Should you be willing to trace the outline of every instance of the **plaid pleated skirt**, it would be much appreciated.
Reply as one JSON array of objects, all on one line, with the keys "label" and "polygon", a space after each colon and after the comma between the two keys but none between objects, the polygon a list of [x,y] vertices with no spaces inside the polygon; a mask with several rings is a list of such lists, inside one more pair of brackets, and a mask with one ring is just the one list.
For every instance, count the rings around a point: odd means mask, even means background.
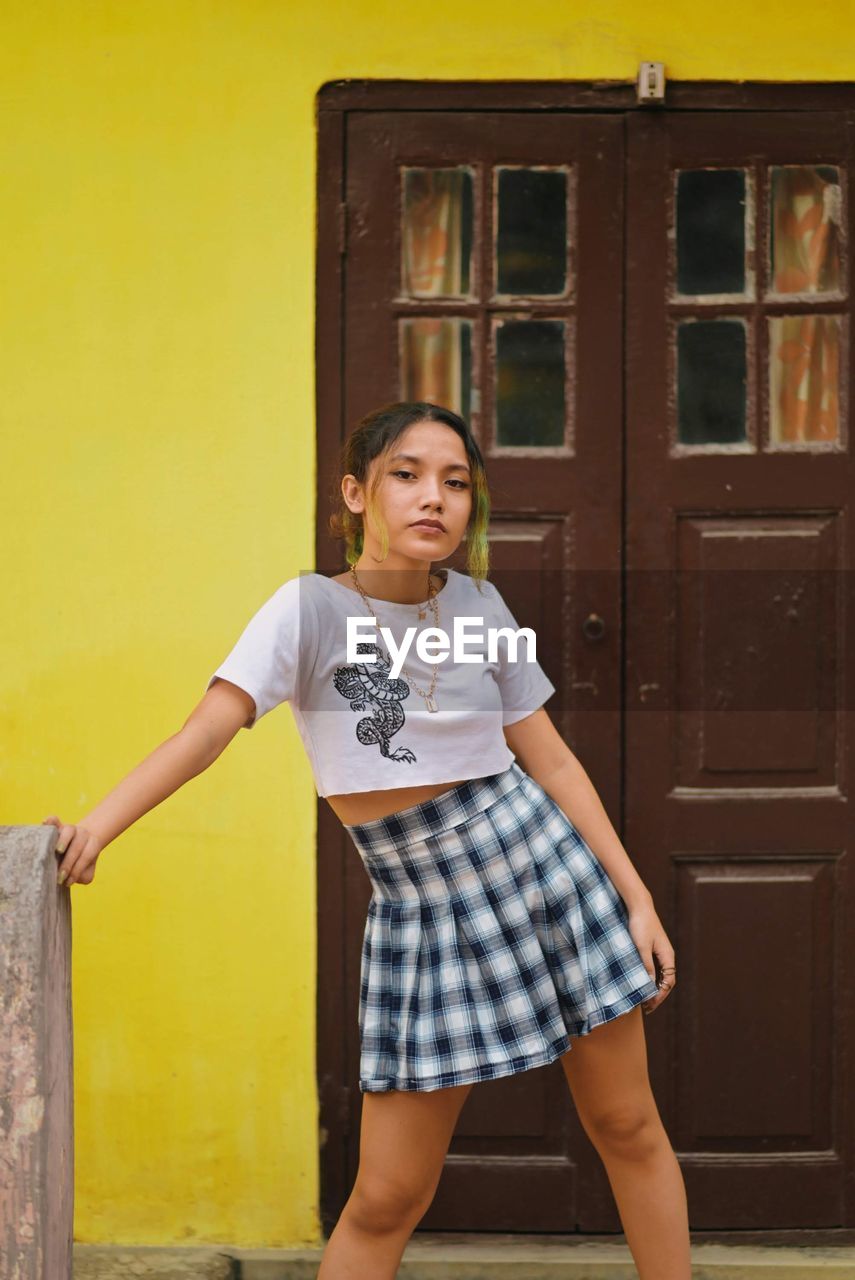
[{"label": "plaid pleated skirt", "polygon": [[552,1062],[571,1047],[571,1040],[658,994],[627,927],[628,910],[599,860],[557,803],[517,764],[498,774],[466,781],[429,800],[363,824],[347,826],[373,885],[362,942],[359,998],[360,1092],[431,1090],[509,1075]]}]

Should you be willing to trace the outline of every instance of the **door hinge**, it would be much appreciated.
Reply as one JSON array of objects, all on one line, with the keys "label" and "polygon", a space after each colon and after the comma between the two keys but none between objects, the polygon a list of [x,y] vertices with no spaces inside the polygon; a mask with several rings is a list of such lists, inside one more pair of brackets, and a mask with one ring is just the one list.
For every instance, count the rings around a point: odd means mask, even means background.
[{"label": "door hinge", "polygon": [[338,250],[340,255],[346,254],[347,238],[347,206],[346,202],[340,202],[338,206]]}]

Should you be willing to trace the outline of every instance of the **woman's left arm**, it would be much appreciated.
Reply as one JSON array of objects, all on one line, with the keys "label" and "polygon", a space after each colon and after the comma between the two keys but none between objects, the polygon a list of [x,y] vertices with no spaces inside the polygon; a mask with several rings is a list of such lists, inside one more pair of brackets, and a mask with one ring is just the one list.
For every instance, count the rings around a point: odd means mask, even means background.
[{"label": "woman's left arm", "polygon": [[[600,861],[627,907],[631,932],[650,976],[656,981],[653,956],[657,957],[661,967],[674,966],[674,952],[656,913],[652,896],[631,861],[618,836],[586,771],[558,732],[545,709],[541,709],[504,729],[505,739],[520,765],[562,809]],[[670,985],[644,1006],[649,1013],[665,998],[674,982],[675,974],[664,975]]]}]

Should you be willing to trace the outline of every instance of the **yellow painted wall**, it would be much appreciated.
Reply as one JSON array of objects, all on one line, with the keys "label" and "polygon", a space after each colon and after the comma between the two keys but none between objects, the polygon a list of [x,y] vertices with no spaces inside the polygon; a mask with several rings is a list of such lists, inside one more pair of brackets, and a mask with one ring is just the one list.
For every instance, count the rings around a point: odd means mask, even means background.
[{"label": "yellow painted wall", "polygon": [[[0,242],[3,477],[4,623],[0,633],[3,823],[36,823],[52,811],[73,823],[163,738],[178,729],[250,614],[284,579],[313,564],[314,416],[315,93],[325,81],[342,78],[634,78],[640,59],[662,60],[671,79],[855,79],[851,1],[746,5],[529,0],[434,0],[427,6],[365,0],[7,0],[0,11]],[[284,708],[239,737],[218,763],[108,846],[91,887],[73,887],[76,1139],[75,1240],[281,1245],[318,1240],[315,972],[314,788],[289,711]]]}]

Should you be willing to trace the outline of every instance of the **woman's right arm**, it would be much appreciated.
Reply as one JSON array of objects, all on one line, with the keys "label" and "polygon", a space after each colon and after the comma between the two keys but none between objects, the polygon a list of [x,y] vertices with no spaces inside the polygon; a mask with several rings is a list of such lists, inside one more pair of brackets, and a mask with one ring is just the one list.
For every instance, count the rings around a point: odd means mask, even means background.
[{"label": "woman's right arm", "polygon": [[217,679],[190,715],[180,730],[161,743],[128,774],[77,825],[63,824],[57,816],[46,818],[43,823],[56,826],[60,833],[55,852],[63,857],[58,869],[58,882],[89,884],[94,877],[95,864],[102,849],[143,815],[155,807],[189,780],[203,772],[214,762],[255,710],[254,700],[247,692],[227,680]]}]

